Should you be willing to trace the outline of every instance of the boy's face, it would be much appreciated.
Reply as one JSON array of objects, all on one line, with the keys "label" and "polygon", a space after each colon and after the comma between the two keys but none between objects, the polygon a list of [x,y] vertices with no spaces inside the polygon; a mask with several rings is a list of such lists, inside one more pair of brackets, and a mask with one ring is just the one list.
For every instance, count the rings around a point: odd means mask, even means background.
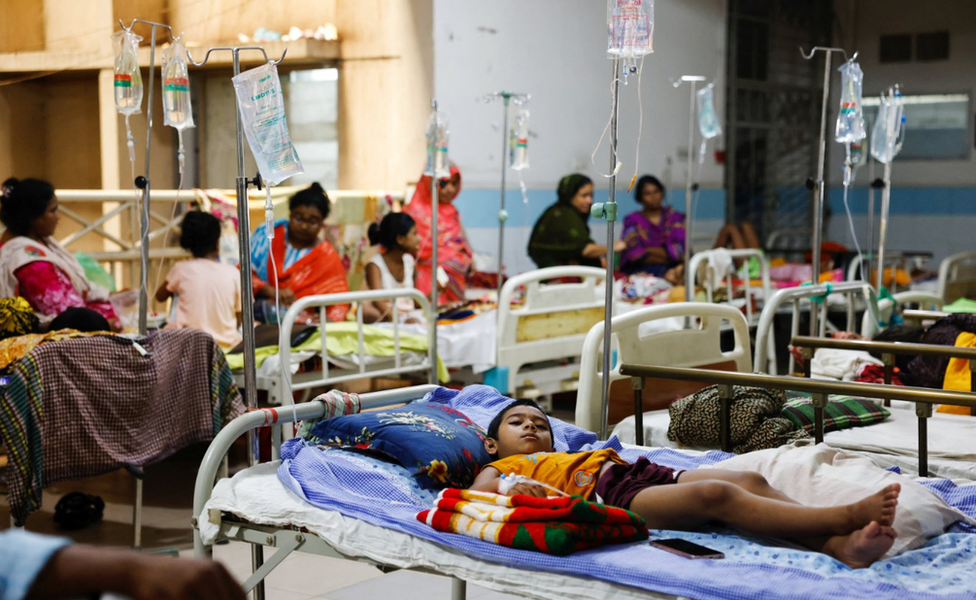
[{"label": "boy's face", "polygon": [[489,438],[485,439],[485,446],[488,453],[494,455],[499,459],[521,454],[532,454],[538,452],[551,452],[554,448],[549,423],[545,414],[536,408],[529,406],[516,406],[506,412],[499,427],[498,439]]}]

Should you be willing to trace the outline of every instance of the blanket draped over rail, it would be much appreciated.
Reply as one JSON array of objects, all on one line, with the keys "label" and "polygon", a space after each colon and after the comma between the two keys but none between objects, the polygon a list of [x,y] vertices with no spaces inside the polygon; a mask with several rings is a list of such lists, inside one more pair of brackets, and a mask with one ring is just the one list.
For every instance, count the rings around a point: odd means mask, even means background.
[{"label": "blanket draped over rail", "polygon": [[128,465],[141,466],[157,461],[188,445],[211,440],[223,425],[243,412],[242,399],[221,351],[209,334],[193,329],[157,332],[138,340],[138,345],[124,337],[102,336],[48,343],[38,347],[15,364],[9,385],[0,398],[0,437],[9,450],[10,464],[7,475],[8,497],[11,513],[19,525],[41,505],[42,489],[61,481],[99,475]]},{"label": "blanket draped over rail", "polygon": [[588,501],[579,496],[540,498],[522,495],[510,496],[470,490],[446,489],[440,493],[435,508],[418,512],[417,519],[440,531],[460,534],[509,547],[563,556],[579,550],[615,543],[626,543],[648,539],[648,530],[643,519],[630,511]]}]

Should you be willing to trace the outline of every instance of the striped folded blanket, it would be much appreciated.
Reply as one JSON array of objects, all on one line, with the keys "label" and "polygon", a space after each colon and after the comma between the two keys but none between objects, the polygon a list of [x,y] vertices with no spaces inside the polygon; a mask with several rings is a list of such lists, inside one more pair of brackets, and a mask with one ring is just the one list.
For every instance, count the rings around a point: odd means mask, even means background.
[{"label": "striped folded blanket", "polygon": [[509,547],[563,556],[576,551],[607,544],[626,543],[648,539],[648,530],[643,519],[630,511],[585,500],[579,496],[536,498],[524,495],[506,496],[494,493],[457,489],[445,489],[439,495],[435,508],[417,513],[417,519],[439,531],[460,534]]}]

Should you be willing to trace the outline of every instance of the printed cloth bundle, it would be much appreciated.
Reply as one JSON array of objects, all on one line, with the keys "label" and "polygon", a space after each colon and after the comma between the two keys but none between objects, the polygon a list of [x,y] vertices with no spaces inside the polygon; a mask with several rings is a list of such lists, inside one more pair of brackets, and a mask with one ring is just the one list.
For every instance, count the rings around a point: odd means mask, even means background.
[{"label": "printed cloth bundle", "polygon": [[539,498],[523,495],[507,496],[489,492],[449,488],[440,492],[435,508],[417,513],[417,519],[439,531],[460,534],[509,547],[564,556],[576,551],[608,544],[628,543],[648,539],[648,531],[644,519],[628,510],[588,501],[579,496]]}]

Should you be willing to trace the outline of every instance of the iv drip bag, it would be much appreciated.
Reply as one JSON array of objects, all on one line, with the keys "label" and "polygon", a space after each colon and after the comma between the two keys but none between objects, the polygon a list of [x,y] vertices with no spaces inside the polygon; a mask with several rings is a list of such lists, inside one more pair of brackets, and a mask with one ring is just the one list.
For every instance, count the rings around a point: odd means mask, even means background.
[{"label": "iv drip bag", "polygon": [[141,105],[143,98],[143,86],[141,74],[138,62],[138,47],[143,38],[131,32],[123,30],[112,35],[112,39],[115,53],[114,66],[114,80],[115,102],[117,110],[122,114],[127,116],[141,112]]},{"label": "iv drip bag", "polygon": [[520,107],[510,130],[509,136],[510,154],[510,165],[512,169],[517,171],[529,168],[529,164],[527,152],[527,147],[529,131],[529,112],[525,107]]},{"label": "iv drip bag", "polygon": [[627,59],[633,59],[653,52],[654,0],[607,0],[608,52],[608,58],[620,57]]},{"label": "iv drip bag", "polygon": [[446,117],[439,110],[434,110],[431,114],[426,134],[427,142],[427,160],[423,175],[439,178],[445,178],[450,176],[450,165],[448,157],[448,151],[449,129]]},{"label": "iv drip bag", "polygon": [[181,41],[177,40],[162,51],[163,103],[164,123],[179,130],[195,127],[192,112],[188,76],[187,60],[185,47]]},{"label": "iv drip bag", "polygon": [[839,111],[835,129],[835,140],[840,143],[851,143],[858,142],[866,137],[865,124],[863,115],[862,98],[863,73],[858,63],[851,60],[839,67],[842,79]]},{"label": "iv drip bag", "polygon": [[706,139],[710,139],[722,134],[722,129],[715,111],[714,106],[713,94],[714,82],[696,92],[697,98],[698,117],[699,127],[702,137]]},{"label": "iv drip bag", "polygon": [[304,173],[303,166],[291,140],[287,126],[282,89],[275,64],[269,63],[244,72],[232,78],[237,99],[237,103],[249,145],[263,179],[276,185],[292,176]]},{"label": "iv drip bag", "polygon": [[894,94],[889,97],[882,95],[876,119],[873,128],[870,148],[872,156],[880,162],[886,164],[893,160],[900,150],[903,144],[905,131],[905,119],[903,102],[899,87],[895,86]]}]

